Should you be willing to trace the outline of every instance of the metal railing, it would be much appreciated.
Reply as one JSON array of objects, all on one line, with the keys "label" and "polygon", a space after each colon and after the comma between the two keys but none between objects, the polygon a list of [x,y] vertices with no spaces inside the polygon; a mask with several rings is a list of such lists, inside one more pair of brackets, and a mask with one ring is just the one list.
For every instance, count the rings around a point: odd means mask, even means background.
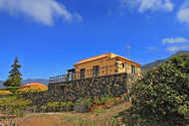
[{"label": "metal railing", "polygon": [[55,83],[64,82],[68,81],[68,74],[62,74],[64,75],[53,76],[55,77],[50,77],[49,82],[50,83]]},{"label": "metal railing", "polygon": [[[111,75],[115,74],[126,73],[127,69],[126,71],[127,68],[125,68],[127,67],[123,68],[123,66],[119,64],[114,64],[116,65],[112,65],[101,67],[100,66],[98,71],[97,69],[97,73],[94,73],[94,69],[86,69],[84,73],[83,72],[84,76],[80,76],[82,75],[82,72],[81,71],[77,71],[73,73],[65,74],[52,77],[50,77],[49,82],[49,83],[53,84],[54,83],[58,83],[70,81],[83,79],[96,77],[105,76]],[[123,70],[123,72],[118,72],[118,69],[122,69]],[[123,69],[125,69],[125,71],[124,71]]]}]

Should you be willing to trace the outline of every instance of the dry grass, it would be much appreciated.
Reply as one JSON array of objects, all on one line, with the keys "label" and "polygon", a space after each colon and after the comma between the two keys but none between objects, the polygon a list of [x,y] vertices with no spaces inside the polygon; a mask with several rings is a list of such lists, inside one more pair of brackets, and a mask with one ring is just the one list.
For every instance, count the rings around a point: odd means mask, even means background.
[{"label": "dry grass", "polygon": [[102,113],[77,113],[73,112],[55,113],[36,114],[31,114],[26,116],[24,119],[24,121],[19,125],[22,126],[115,126],[116,121],[112,119],[112,116],[130,107],[130,103],[127,102],[113,107],[110,109],[109,109]]}]

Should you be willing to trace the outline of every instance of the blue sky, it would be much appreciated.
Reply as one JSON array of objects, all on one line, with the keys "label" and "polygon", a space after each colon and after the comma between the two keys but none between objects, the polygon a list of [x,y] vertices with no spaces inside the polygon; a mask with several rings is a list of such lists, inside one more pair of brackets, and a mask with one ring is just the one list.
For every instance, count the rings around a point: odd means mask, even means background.
[{"label": "blue sky", "polygon": [[165,58],[180,50],[189,50],[189,0],[105,0],[34,0],[13,0],[9,1],[5,0],[0,0],[0,41],[1,45],[0,54],[0,80],[5,80],[15,57],[18,56],[19,60],[22,65],[21,71],[24,79],[31,78],[47,78],[51,76],[64,73],[69,68],[76,62],[89,57],[99,55],[99,54],[112,52],[127,57],[126,45],[131,45],[130,54],[130,58],[135,61],[141,64],[145,64],[155,60]]}]

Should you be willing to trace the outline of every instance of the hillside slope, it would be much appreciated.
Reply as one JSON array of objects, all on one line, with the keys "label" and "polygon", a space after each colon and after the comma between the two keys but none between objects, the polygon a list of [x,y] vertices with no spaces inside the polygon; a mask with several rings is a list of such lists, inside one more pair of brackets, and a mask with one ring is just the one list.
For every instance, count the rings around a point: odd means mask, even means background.
[{"label": "hillside slope", "polygon": [[116,115],[122,111],[126,109],[130,108],[131,104],[128,102],[124,102],[124,103],[117,105],[103,112],[93,113],[81,113],[71,112],[53,113],[46,113],[30,114],[24,117],[20,124],[20,126],[54,126],[52,125],[61,126],[116,126],[113,121],[112,118],[112,117]]},{"label": "hillside slope", "polygon": [[147,64],[143,66],[142,67],[143,71],[148,71],[152,69],[152,68],[157,66],[169,59],[174,56],[178,55],[185,54],[189,55],[189,51],[180,51],[175,54],[171,56],[166,59],[158,60],[151,63]]}]

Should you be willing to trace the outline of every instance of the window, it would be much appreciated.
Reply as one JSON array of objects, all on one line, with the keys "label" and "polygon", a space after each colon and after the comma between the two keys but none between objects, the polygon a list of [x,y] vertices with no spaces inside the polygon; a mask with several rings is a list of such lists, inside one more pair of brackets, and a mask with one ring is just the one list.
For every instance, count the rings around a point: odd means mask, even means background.
[{"label": "window", "polygon": [[84,79],[85,77],[85,69],[81,69],[80,72],[80,79]]},{"label": "window", "polygon": [[126,67],[125,66],[125,63],[122,63],[122,68]]},{"label": "window", "polygon": [[135,74],[136,70],[135,72],[135,66],[132,65],[131,68],[132,66],[131,73],[134,74]]},{"label": "window", "polygon": [[94,66],[93,69],[93,76],[95,77],[99,75],[99,66]]},{"label": "window", "polygon": [[118,65],[117,61],[115,64],[116,68]]}]

